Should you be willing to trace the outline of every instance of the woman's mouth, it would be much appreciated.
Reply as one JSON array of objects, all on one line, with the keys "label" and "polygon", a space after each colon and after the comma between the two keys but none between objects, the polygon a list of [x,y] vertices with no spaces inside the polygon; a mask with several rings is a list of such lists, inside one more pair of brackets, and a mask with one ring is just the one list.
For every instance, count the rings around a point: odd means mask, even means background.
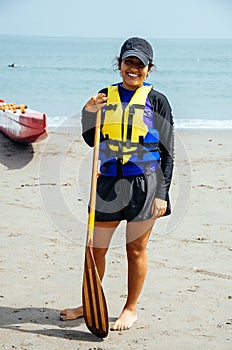
[{"label": "woman's mouth", "polygon": [[140,75],[132,73],[131,73],[127,73],[127,75],[133,78],[136,78]]}]

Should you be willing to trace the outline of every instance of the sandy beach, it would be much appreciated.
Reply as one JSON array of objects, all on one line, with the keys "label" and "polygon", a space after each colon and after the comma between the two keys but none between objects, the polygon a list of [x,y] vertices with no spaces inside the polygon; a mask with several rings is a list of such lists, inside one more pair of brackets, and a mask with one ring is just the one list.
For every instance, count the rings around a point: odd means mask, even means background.
[{"label": "sandy beach", "polygon": [[[232,348],[232,222],[231,218],[232,196],[231,171],[232,155],[232,130],[177,130],[175,170],[171,189],[172,215],[158,220],[153,230],[148,247],[149,268],[145,285],[138,304],[138,322],[127,332],[112,332],[103,340],[97,338],[88,331],[83,319],[65,322],[59,320],[59,310],[68,307],[78,306],[81,301],[81,289],[87,217],[87,208],[91,170],[91,150],[84,144],[78,128],[59,128],[51,131],[47,141],[29,146],[16,145],[0,134],[1,217],[0,226],[1,239],[0,270],[0,349],[28,350],[63,349],[113,350],[120,349],[127,350],[213,349],[228,350]],[[107,270],[103,285],[108,303],[110,322],[114,321],[121,311],[126,296],[126,261],[123,222],[113,240],[107,259]]]}]

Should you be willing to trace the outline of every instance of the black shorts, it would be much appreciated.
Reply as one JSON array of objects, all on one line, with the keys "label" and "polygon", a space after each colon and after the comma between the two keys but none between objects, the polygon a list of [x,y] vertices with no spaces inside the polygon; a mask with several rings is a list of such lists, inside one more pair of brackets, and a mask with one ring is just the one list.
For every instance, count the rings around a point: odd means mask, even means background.
[{"label": "black shorts", "polygon": [[[152,215],[151,212],[152,204],[155,196],[157,185],[157,172],[151,172],[150,174],[124,177],[123,179],[118,177],[100,175],[98,178],[97,187],[96,209],[95,216],[95,221],[118,221],[125,220],[130,221],[141,221],[150,219]],[[170,214],[169,202],[168,204],[168,208],[165,214],[166,215]]]}]

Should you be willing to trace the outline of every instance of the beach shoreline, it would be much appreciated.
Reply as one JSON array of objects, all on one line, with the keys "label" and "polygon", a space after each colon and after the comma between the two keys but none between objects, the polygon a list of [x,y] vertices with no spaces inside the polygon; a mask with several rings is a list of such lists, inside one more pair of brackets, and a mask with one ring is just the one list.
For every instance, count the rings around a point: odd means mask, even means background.
[{"label": "beach shoreline", "polygon": [[[230,261],[232,252],[231,198],[231,163],[232,155],[231,144],[232,130],[210,129],[176,129],[175,166],[171,191],[172,215],[158,220],[153,230],[148,247],[149,268],[147,278],[138,305],[138,322],[127,332],[110,332],[108,337],[102,341],[91,334],[85,326],[83,319],[65,322],[59,321],[59,310],[68,307],[79,306],[81,299],[81,288],[90,180],[91,150],[83,142],[79,126],[50,128],[50,135],[44,142],[26,146],[14,144],[0,133],[0,173],[2,181],[1,198],[1,240],[0,343],[1,349],[78,349],[131,349],[165,350],[174,349],[230,349],[232,325],[230,310],[232,301],[231,286],[232,274]],[[123,223],[119,229],[108,255],[104,288],[107,298],[111,322],[118,316],[125,301],[126,289],[126,262]]]}]

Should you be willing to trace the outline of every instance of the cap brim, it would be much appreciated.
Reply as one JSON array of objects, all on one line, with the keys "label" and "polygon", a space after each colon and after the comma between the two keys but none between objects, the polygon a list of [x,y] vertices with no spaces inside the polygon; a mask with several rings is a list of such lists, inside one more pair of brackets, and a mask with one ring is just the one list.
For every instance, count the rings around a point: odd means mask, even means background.
[{"label": "cap brim", "polygon": [[144,65],[147,66],[149,64],[149,60],[143,53],[135,51],[136,50],[129,50],[127,51],[123,54],[121,58],[122,58],[122,60],[128,57],[136,57],[140,60],[141,60]]}]

